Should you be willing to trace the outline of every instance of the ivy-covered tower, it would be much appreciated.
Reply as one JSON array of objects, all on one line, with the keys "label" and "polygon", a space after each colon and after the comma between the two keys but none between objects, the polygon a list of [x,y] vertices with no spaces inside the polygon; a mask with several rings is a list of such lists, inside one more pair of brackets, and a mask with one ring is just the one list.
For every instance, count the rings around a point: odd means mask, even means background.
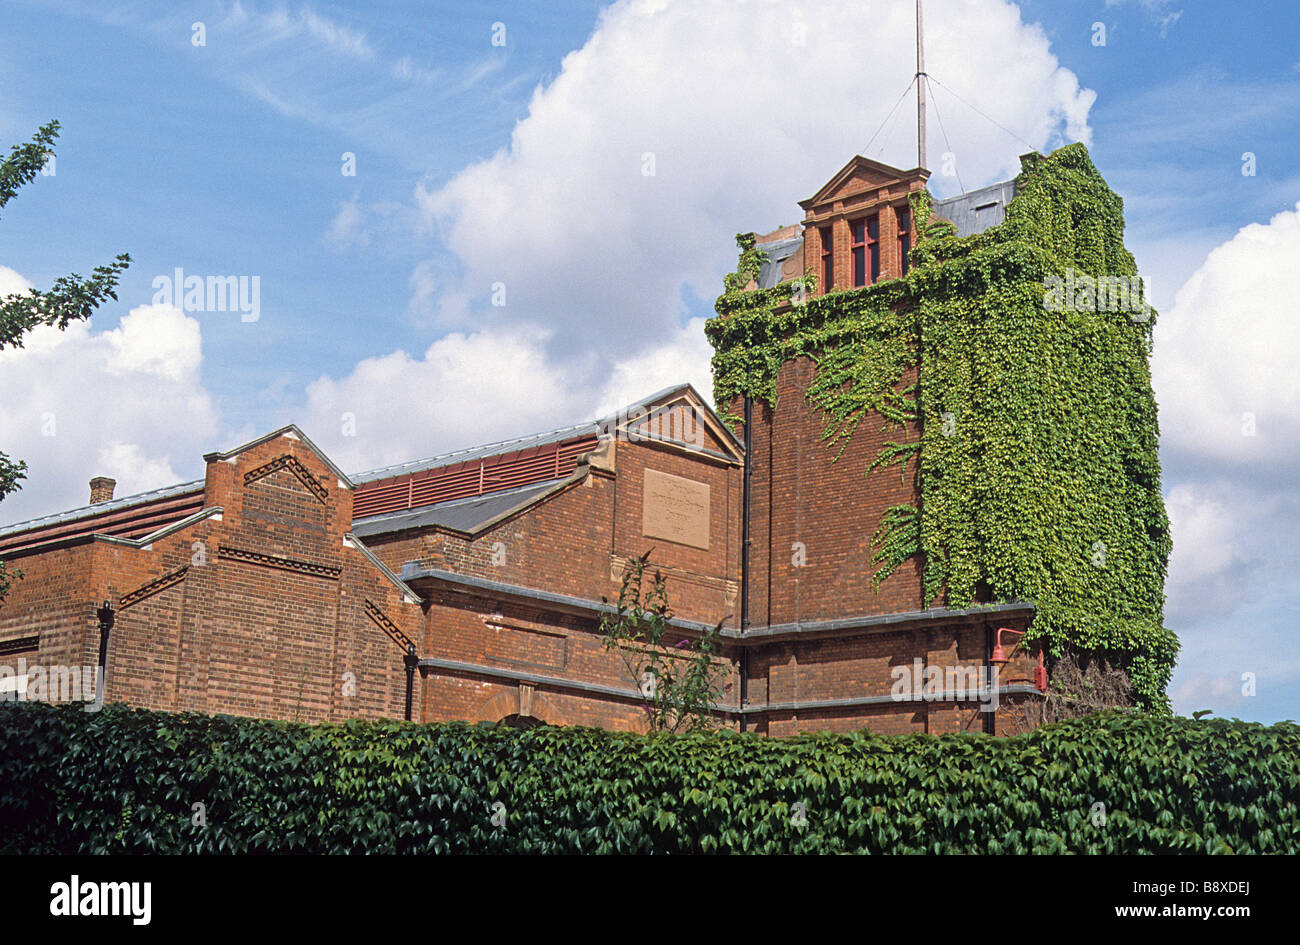
[{"label": "ivy-covered tower", "polygon": [[[988,656],[1004,647],[1043,656],[1052,678],[1044,718],[1086,709],[1124,700],[1160,710],[1179,644],[1163,623],[1163,586],[1171,540],[1160,488],[1157,417],[1148,364],[1155,317],[1140,289],[1133,257],[1123,245],[1122,199],[1109,189],[1080,143],[1047,155],[1026,154],[1017,180],[936,204],[924,188],[925,170],[905,171],[856,157],[803,207],[803,225],[737,237],[742,253],[706,330],[714,347],[715,403],[750,441],[749,616],[753,627],[941,608],[958,610],[1029,601],[1035,610],[1027,633],[994,640],[997,620],[990,619]],[[753,398],[751,430],[743,431],[745,396]]]}]

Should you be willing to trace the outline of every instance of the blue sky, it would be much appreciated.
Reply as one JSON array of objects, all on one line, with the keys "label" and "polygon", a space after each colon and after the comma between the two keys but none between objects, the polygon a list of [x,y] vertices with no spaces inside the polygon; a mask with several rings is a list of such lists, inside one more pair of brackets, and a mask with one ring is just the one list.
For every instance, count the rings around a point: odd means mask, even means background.
[{"label": "blue sky", "polygon": [[[734,258],[733,233],[797,221],[797,206],[855,153],[911,167],[913,104],[907,99],[864,152],[911,76],[911,0],[805,2],[465,3],[48,3],[9,0],[0,32],[0,145],[22,142],[51,117],[63,123],[54,172],[25,188],[0,220],[0,294],[132,253],[118,302],[60,336],[35,336],[25,351],[0,353],[0,447],[32,465],[31,482],[0,508],[3,523],[82,504],[90,475],[116,475],[121,495],[202,475],[201,454],[296,421],[347,469],[358,470],[577,421],[683,379],[710,390],[702,323]],[[1081,139],[1126,206],[1129,243],[1161,309],[1153,371],[1161,413],[1165,489],[1175,530],[1168,617],[1185,645],[1172,690],[1176,706],[1265,721],[1300,716],[1299,578],[1300,377],[1300,302],[1289,278],[1300,243],[1300,5],[1162,0],[927,0],[927,67],[936,79],[929,124],[930,166],[949,150],[967,189],[1014,175],[1018,154]],[[174,272],[259,278],[259,318],[154,305],[154,279]],[[935,192],[956,192],[956,177],[935,173]],[[1256,674],[1256,695],[1242,695],[1242,673]]]}]

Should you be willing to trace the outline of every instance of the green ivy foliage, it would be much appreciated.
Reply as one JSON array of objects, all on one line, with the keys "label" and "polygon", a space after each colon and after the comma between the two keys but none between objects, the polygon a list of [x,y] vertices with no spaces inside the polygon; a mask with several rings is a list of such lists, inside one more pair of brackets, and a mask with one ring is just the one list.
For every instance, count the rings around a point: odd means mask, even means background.
[{"label": "green ivy foliage", "polygon": [[1165,690],[1178,652],[1177,637],[1163,625],[1164,582],[1171,543],[1160,487],[1157,415],[1148,369],[1155,312],[1137,318],[1125,311],[1052,311],[1044,304],[1045,278],[1072,270],[1094,276],[1137,276],[1134,260],[1123,244],[1123,203],[1104,181],[1081,143],[1045,155],[1027,155],[1003,224],[962,239],[948,221],[931,220],[932,200],[922,191],[912,201],[920,239],[907,277],[804,301],[799,297],[813,276],[768,290],[743,292],[763,260],[751,234],[738,237],[742,255],[705,330],[714,346],[715,402],[724,407],[745,393],[774,404],[776,372],[787,359],[807,354],[818,367],[806,397],[825,417],[823,439],[832,449],[867,419],[902,431],[919,418],[920,438],[890,443],[872,466],[901,463],[919,451],[919,507],[893,507],[874,537],[877,583],[914,555],[923,560],[925,603],[941,597],[952,607],[970,606],[981,583],[1000,601],[1029,600],[1038,608],[1029,640],[1042,640],[1057,657],[1070,648],[1101,655],[1127,669],[1140,705],[1167,713]]},{"label": "green ivy foliage", "polygon": [[1102,853],[1300,853],[1300,725],[1180,718],[1114,711],[1046,726],[1023,736],[820,734],[781,739],[725,731],[641,735],[592,729],[356,721],[318,726],[110,707],[89,714],[80,705],[0,704],[0,751],[9,763],[0,791],[0,853]]}]

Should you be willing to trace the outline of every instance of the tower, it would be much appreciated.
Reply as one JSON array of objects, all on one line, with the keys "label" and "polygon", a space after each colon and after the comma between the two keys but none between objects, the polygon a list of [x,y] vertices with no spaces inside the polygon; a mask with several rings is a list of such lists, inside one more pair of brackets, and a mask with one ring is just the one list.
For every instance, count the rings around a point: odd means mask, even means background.
[{"label": "tower", "polygon": [[[1102,670],[1120,700],[1160,708],[1177,649],[1176,637],[1163,626],[1163,583],[1170,542],[1160,489],[1156,413],[1148,366],[1154,316],[1123,240],[1122,201],[1105,183],[1082,144],[1072,144],[1049,155],[1026,154],[1017,179],[936,204],[924,188],[926,171],[896,169],[857,156],[807,201],[801,232],[738,236],[740,259],[706,331],[715,347],[715,401],[739,431],[747,396],[752,402],[749,607],[755,626],[830,619],[844,621],[914,611],[989,609],[984,657],[994,658],[997,606],[1032,603],[1035,617],[1020,642],[1019,654],[1072,672]],[[928,646],[920,639],[896,644],[892,664],[905,663]],[[1066,693],[1058,712],[1087,702],[1080,693]]]}]

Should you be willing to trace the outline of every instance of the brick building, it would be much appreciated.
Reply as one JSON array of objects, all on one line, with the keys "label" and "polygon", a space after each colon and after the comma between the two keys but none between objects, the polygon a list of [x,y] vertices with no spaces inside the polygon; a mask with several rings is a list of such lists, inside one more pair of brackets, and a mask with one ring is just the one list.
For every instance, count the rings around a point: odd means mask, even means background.
[{"label": "brick building", "polygon": [[[916,494],[916,468],[867,470],[886,437],[864,424],[838,460],[820,439],[823,424],[803,395],[812,377],[812,362],[800,357],[781,366],[775,405],[754,410],[748,449],[689,384],[660,392],[603,420],[355,475],[346,475],[296,427],[288,426],[229,451],[208,454],[204,479],[141,495],[112,499],[112,480],[95,479],[87,507],[0,529],[0,558],[24,573],[0,608],[0,664],[99,666],[102,616],[113,619],[104,659],[104,698],[148,707],[315,721],[362,717],[534,721],[634,729],[644,725],[641,691],[617,655],[606,651],[598,628],[630,559],[652,548],[652,564],[666,574],[676,634],[688,640],[721,621],[728,682],[718,713],[724,724],[773,735],[867,727],[884,732],[1011,731],[1017,703],[1039,693],[1036,655],[1013,649],[1034,608],[1018,602],[955,611],[923,598],[920,567],[904,566],[873,590],[870,538],[888,508]],[[904,171],[857,157],[804,203],[805,221],[760,238],[769,259],[757,281],[767,287],[814,269],[828,286],[850,288],[903,274],[912,235],[906,196],[925,185],[925,170]],[[998,710],[985,712],[972,692],[952,690],[953,668],[989,666],[1001,645],[1014,653],[1000,675]],[[994,223],[1013,189],[1002,184],[938,208],[969,232]],[[900,699],[896,682],[904,676],[918,684]]]}]

